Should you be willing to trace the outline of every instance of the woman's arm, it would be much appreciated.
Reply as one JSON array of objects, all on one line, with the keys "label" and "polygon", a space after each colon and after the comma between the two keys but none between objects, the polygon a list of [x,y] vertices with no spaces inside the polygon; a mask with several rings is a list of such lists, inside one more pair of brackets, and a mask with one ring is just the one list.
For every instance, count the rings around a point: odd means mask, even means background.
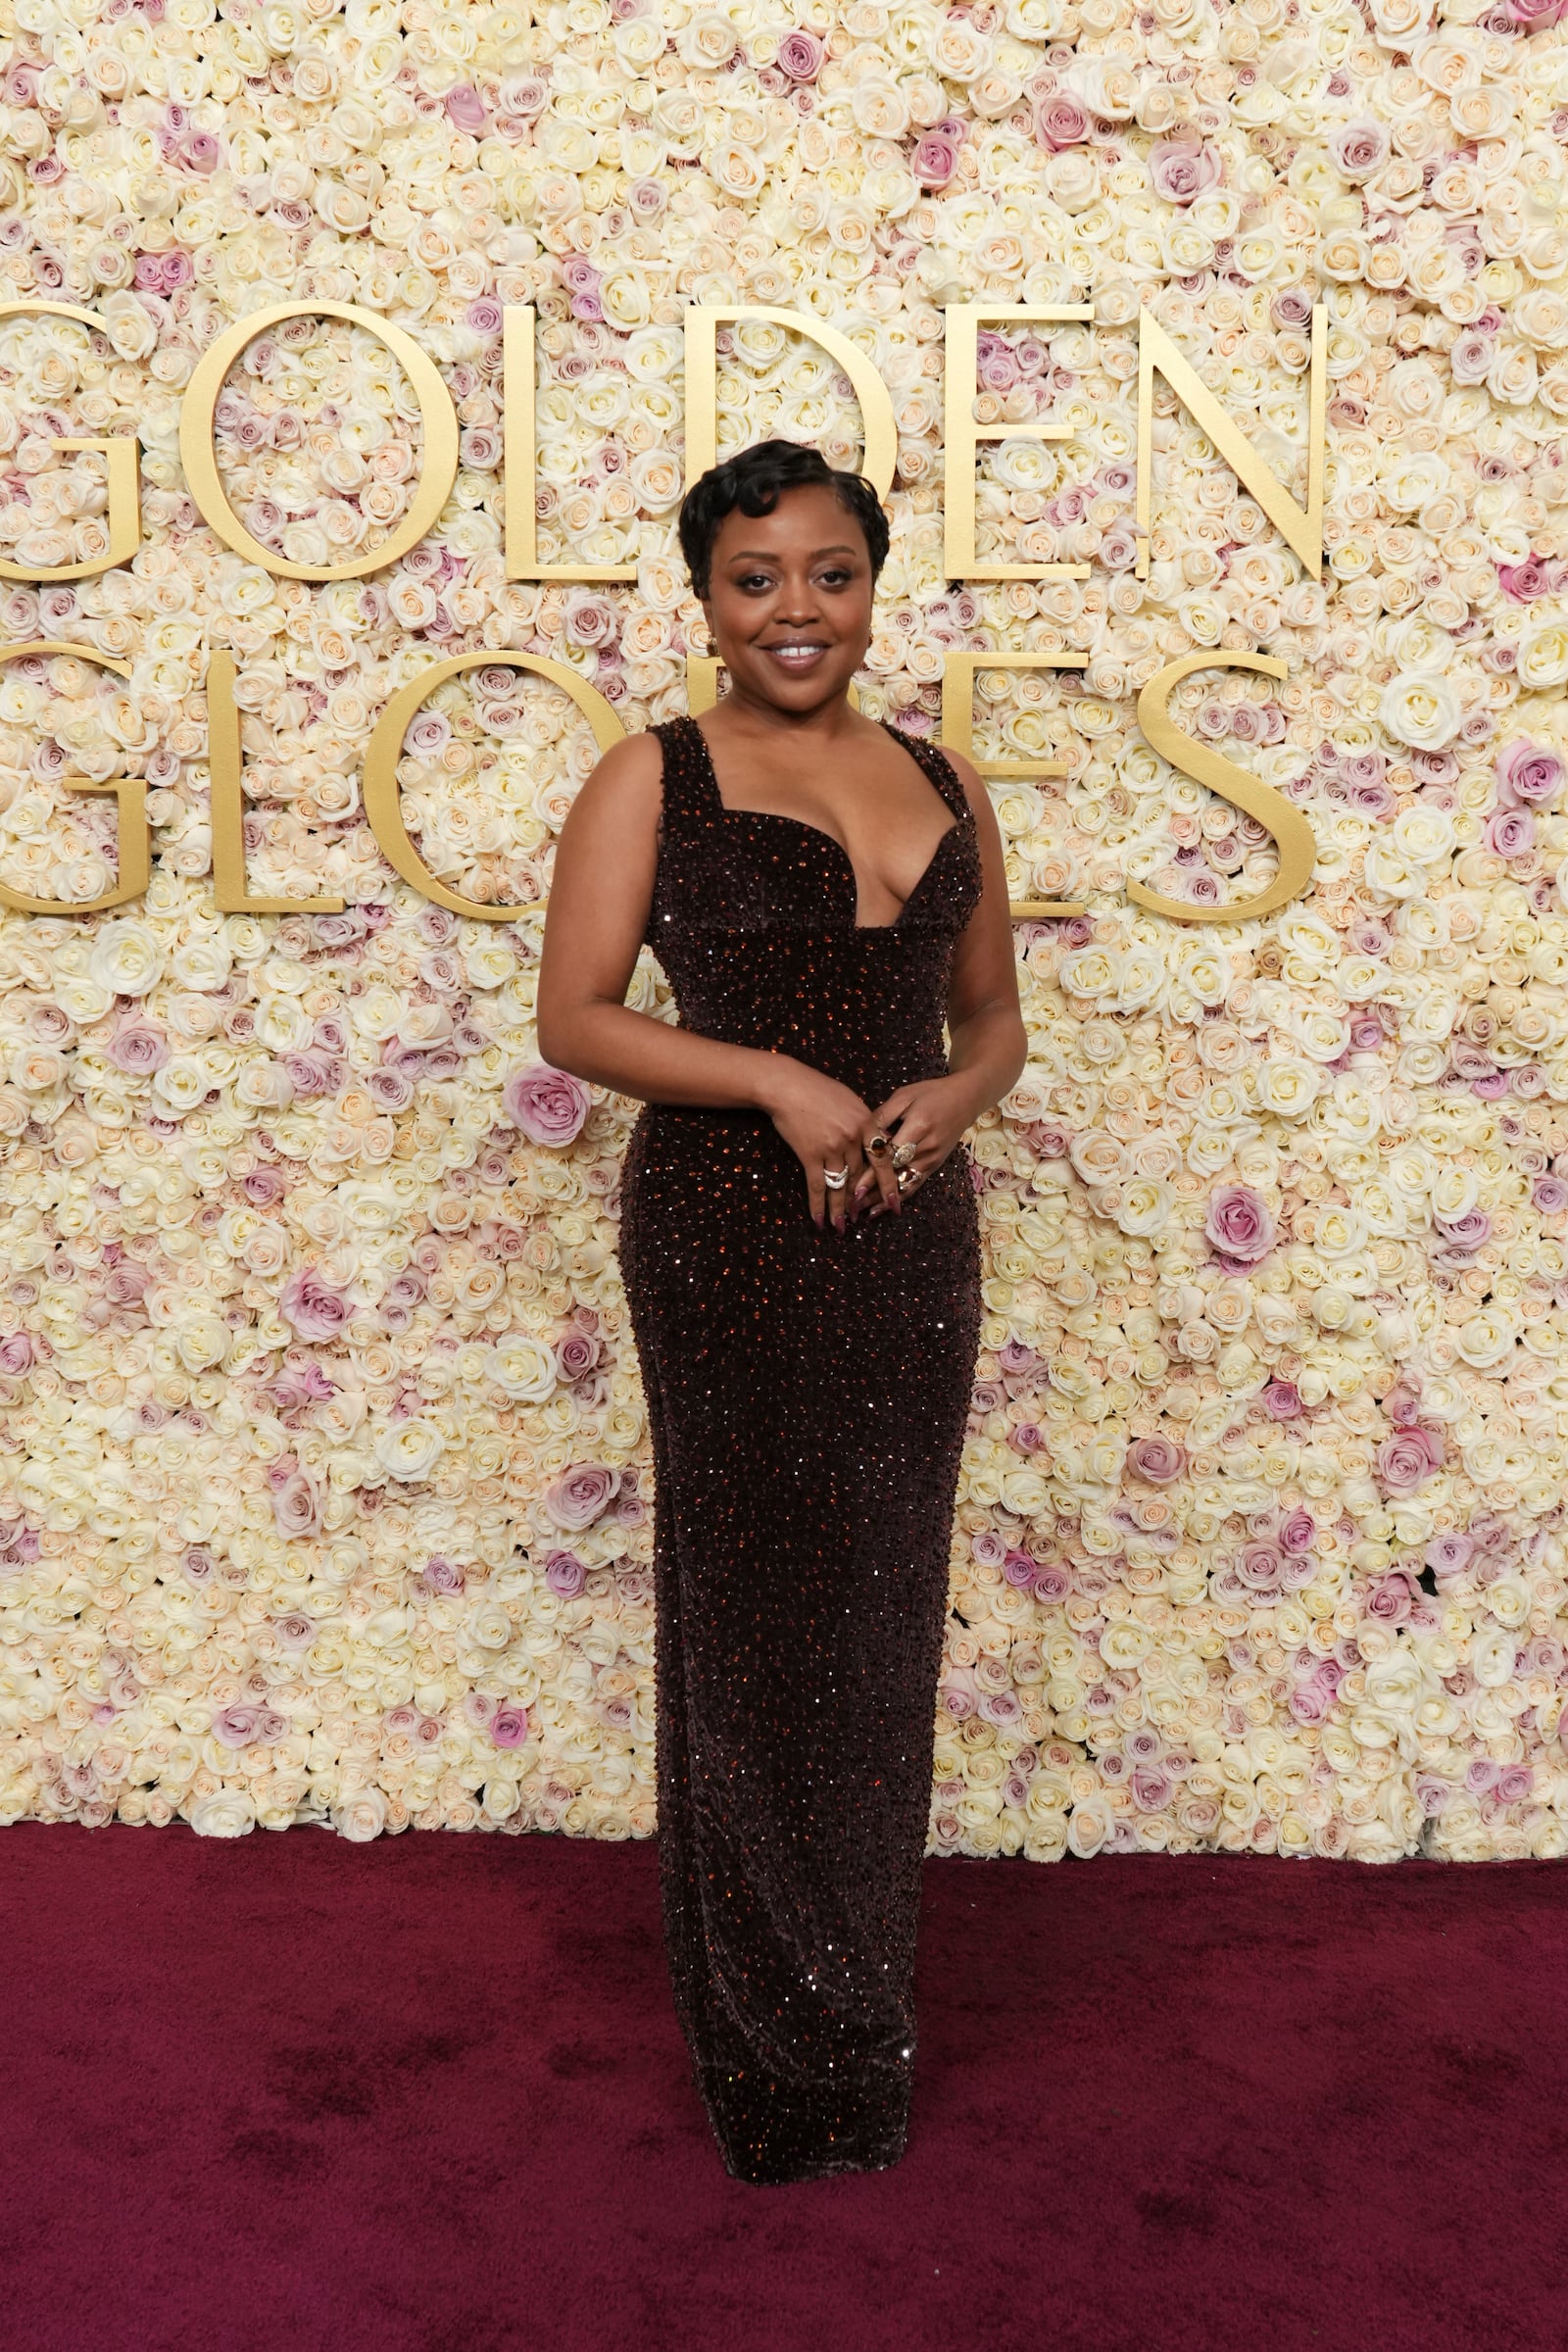
[{"label": "woman's arm", "polygon": [[[755,1109],[766,1113],[802,1163],[810,1212],[821,1224],[826,1200],[823,1168],[861,1170],[869,1109],[853,1091],[791,1057],[704,1038],[628,1007],[623,1001],[646,930],[657,869],[662,761],[658,739],[645,735],[618,743],[604,756],[577,797],[557,846],[536,1007],[540,1053],[552,1065],[644,1102],[706,1108]],[[832,1196],[834,1223],[842,1223],[847,1191]]]},{"label": "woman's arm", "polygon": [[[1000,830],[987,787],[968,760],[950,754],[975,820],[983,878],[982,898],[956,951],[949,995],[950,1062],[948,1075],[898,1090],[877,1111],[878,1123],[899,1130],[899,1142],[915,1147],[914,1167],[925,1177],[944,1161],[969,1126],[1013,1086],[1027,1058],[1027,1038],[1020,1007],[1004,854]],[[871,1189],[862,1179],[857,1196],[863,1199]]]}]

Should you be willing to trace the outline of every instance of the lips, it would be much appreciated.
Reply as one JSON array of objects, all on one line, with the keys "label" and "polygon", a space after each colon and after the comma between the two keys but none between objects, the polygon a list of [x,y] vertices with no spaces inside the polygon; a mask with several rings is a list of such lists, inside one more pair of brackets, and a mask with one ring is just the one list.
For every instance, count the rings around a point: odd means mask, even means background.
[{"label": "lips", "polygon": [[828,650],[823,644],[783,642],[760,649],[787,669],[793,671],[805,671],[814,664]]}]

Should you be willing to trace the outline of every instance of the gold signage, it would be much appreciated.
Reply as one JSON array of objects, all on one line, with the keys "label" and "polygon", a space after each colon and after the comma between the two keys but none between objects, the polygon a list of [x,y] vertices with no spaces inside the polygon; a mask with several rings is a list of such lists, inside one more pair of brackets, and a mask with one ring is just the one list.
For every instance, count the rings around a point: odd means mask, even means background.
[{"label": "gold signage", "polygon": [[[135,436],[86,437],[56,439],[52,445],[63,452],[101,452],[106,462],[109,528],[107,551],[99,558],[47,568],[20,566],[9,561],[0,561],[0,578],[21,581],[59,582],[92,577],[128,561],[140,546],[139,451]],[[19,300],[0,303],[0,318],[19,316],[52,316],[68,318],[101,332],[103,323],[93,313],[74,305],[40,301]]]},{"label": "gold signage", "polygon": [[[425,537],[439,517],[455,481],[459,458],[459,427],[453,403],[437,368],[407,332],[355,306],[317,300],[271,307],[239,321],[217,339],[194,368],[181,405],[179,427],[180,461],[194,500],[215,534],[247,561],[273,573],[307,581],[329,582],[366,576],[394,563]],[[384,342],[413,383],[419,406],[424,437],[419,483],[402,523],[372,550],[336,565],[293,563],[268,549],[247,530],[234,514],[219,475],[214,446],[215,409],[228,371],[256,337],[293,318],[326,316],[364,328]]]},{"label": "gold signage", "polygon": [[1090,577],[1089,564],[980,564],[976,553],[976,455],[980,441],[1025,437],[1044,441],[1070,438],[1069,426],[976,422],[973,416],[980,323],[1048,323],[1094,320],[1093,306],[987,305],[952,305],[947,309],[944,465],[944,567],[948,578],[990,580]]},{"label": "gold signage", "polygon": [[456,914],[479,920],[506,921],[529,910],[528,906],[491,906],[466,899],[439,881],[420,860],[403,821],[397,769],[407,729],[428,696],[446,681],[478,666],[513,666],[545,678],[564,691],[585,713],[601,752],[607,751],[626,733],[609,702],[565,663],[515,652],[482,650],[456,656],[427,666],[393,695],[378,719],[368,748],[364,775],[364,796],[367,814],[378,843],[392,866],[420,893]]},{"label": "gold signage", "polygon": [[[118,803],[118,843],[119,878],[112,888],[94,900],[62,902],[35,899],[0,883],[0,905],[15,912],[50,916],[64,916],[103,910],[134,900],[146,890],[150,876],[150,832],[145,808],[147,786],[144,779],[114,779],[103,781],[68,775],[58,780],[70,790],[115,795]],[[72,642],[46,640],[0,647],[0,662],[30,657],[65,657],[128,678],[131,665]]]},{"label": "gold signage", "polygon": [[[209,348],[191,375],[178,422],[181,460],[194,500],[217,536],[248,561],[275,574],[317,583],[364,577],[400,560],[436,524],[457,476],[459,419],[437,367],[407,332],[353,305],[312,300],[275,306],[235,323]],[[214,442],[216,406],[227,372],[256,337],[295,318],[319,316],[358,325],[380,338],[414,384],[424,430],[421,473],[405,518],[377,548],[337,564],[307,564],[276,556],[239,522],[219,475]],[[1154,376],[1163,379],[1313,576],[1322,576],[1328,320],[1320,305],[1311,319],[1306,504],[1298,504],[1148,310],[1140,313],[1137,498],[1139,577],[1150,568]],[[1178,680],[1200,668],[1243,668],[1282,678],[1285,665],[1268,656],[1203,650],[1165,665],[1139,695],[1138,721],[1152,748],[1178,769],[1250,813],[1275,836],[1280,861],[1276,880],[1247,904],[1198,907],[1128,883],[1133,903],[1179,922],[1237,923],[1269,914],[1307,887],[1315,849],[1308,821],[1283,796],[1177,727],[1168,701]],[[1091,305],[965,304],[947,309],[944,565],[948,578],[983,580],[1087,578],[1089,564],[988,564],[978,562],[975,466],[980,444],[1006,438],[1065,439],[1070,427],[974,420],[980,324],[1093,322]],[[612,707],[567,664],[498,648],[434,662],[391,697],[373,732],[365,766],[366,812],[388,860],[416,889],[452,911],[477,920],[509,920],[524,909],[483,906],[450,890],[423,865],[402,820],[397,771],[406,729],[424,699],[442,683],[476,665],[514,665],[561,686],[586,714],[602,750],[624,734]],[[716,459],[718,325],[755,317],[807,336],[844,369],[862,411],[865,476],[884,500],[895,476],[897,434],[892,399],[876,368],[842,332],[801,312],[747,304],[688,306],[685,312],[687,486]],[[504,312],[505,565],[508,578],[572,581],[631,580],[637,567],[540,564],[535,508],[535,315],[528,305]],[[340,900],[286,901],[249,895],[243,845],[244,789],[232,657],[219,648],[212,653],[208,676],[213,861],[220,911],[336,911]],[[58,448],[101,451],[108,466],[109,553],[93,562],[42,571],[0,562],[0,577],[35,580],[86,577],[124,562],[140,544],[136,443],[131,438],[60,440]],[[144,781],[67,779],[74,789],[116,792],[120,806],[121,875],[114,891],[91,903],[36,902],[0,885],[0,904],[19,911],[66,915],[124,903],[146,887],[149,855]],[[1081,657],[965,651],[948,656],[943,682],[943,742],[972,760],[974,680],[978,670],[1082,666]],[[694,714],[712,707],[717,693],[717,657],[688,659],[688,704]],[[127,666],[74,645],[42,642],[0,650],[0,660],[40,653],[70,655],[126,676]],[[95,315],[71,304],[20,301],[0,304],[0,316],[61,316],[97,327]],[[986,778],[1063,775],[1061,760],[974,762]],[[1082,914],[1081,905],[1030,900],[1013,905],[1014,917]]]}]

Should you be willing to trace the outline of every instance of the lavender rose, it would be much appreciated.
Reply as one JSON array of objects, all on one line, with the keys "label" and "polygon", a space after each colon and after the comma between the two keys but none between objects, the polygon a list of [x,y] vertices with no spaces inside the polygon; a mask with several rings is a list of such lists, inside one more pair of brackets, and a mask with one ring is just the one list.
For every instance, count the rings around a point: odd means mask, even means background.
[{"label": "lavender rose", "polygon": [[548,1555],[545,1564],[545,1579],[550,1590],[563,1597],[573,1598],[583,1591],[586,1580],[586,1566],[575,1554],[567,1550],[555,1550]]},{"label": "lavender rose", "polygon": [[1311,1552],[1316,1537],[1316,1524],[1310,1512],[1303,1506],[1298,1506],[1284,1517],[1277,1528],[1275,1539],[1281,1550],[1289,1556],[1302,1556]]},{"label": "lavender rose", "polygon": [[1462,1574],[1474,1556],[1476,1545],[1471,1535],[1458,1531],[1450,1531],[1433,1537],[1426,1545],[1424,1556],[1426,1564],[1439,1581]]},{"label": "lavender rose", "polygon": [[823,43],[811,33],[802,28],[796,28],[786,35],[779,46],[776,60],[779,70],[794,82],[813,81],[821,67],[825,53]]},{"label": "lavender rose", "polygon": [[1535,1179],[1532,1188],[1532,1202],[1543,1215],[1556,1215],[1568,1206],[1568,1182],[1556,1175],[1542,1175]]},{"label": "lavender rose", "polygon": [[519,1705],[507,1704],[498,1708],[489,1721],[488,1732],[493,1744],[500,1749],[514,1749],[523,1744],[529,1734],[529,1721],[526,1708]]},{"label": "lavender rose", "polygon": [[1260,1261],[1274,1247],[1277,1229],[1273,1213],[1258,1194],[1247,1186],[1220,1187],[1210,1198],[1205,1222],[1205,1234],[1217,1251],[1247,1267]]},{"label": "lavender rose", "polygon": [[116,1067],[131,1075],[152,1072],[163,1067],[171,1055],[165,1033],[149,1021],[130,1020],[121,1026],[108,1044],[107,1056]]},{"label": "lavender rose", "polygon": [[572,1530],[587,1529],[618,1493],[621,1481],[619,1473],[598,1464],[578,1464],[571,1467],[548,1491],[546,1500],[551,1513],[563,1527]]},{"label": "lavender rose", "polygon": [[1158,1434],[1136,1439],[1129,1447],[1126,1458],[1129,1469],[1148,1483],[1162,1485],[1170,1483],[1181,1476],[1186,1466],[1185,1450],[1174,1441]]},{"label": "lavender rose", "polygon": [[1534,848],[1536,840],[1535,820],[1528,810],[1517,808],[1498,808],[1488,817],[1484,829],[1484,838],[1487,848],[1499,857],[1509,859],[1526,855]]},{"label": "lavender rose", "polygon": [[1555,799],[1564,781],[1564,763],[1556,752],[1536,746],[1525,739],[1516,740],[1499,751],[1494,763],[1500,807],[1540,806]]},{"label": "lavender rose", "polygon": [[590,1090],[578,1079],[541,1063],[512,1074],[502,1091],[502,1109],[514,1126],[531,1141],[543,1147],[561,1150],[576,1140],[593,1105]]},{"label": "lavender rose", "polygon": [[316,1267],[306,1266],[296,1271],[284,1285],[279,1297],[279,1309],[306,1343],[320,1343],[336,1337],[349,1318],[350,1309],[341,1292],[326,1284]]},{"label": "lavender rose", "polygon": [[1297,1418],[1303,1408],[1298,1389],[1295,1383],[1275,1379],[1270,1382],[1261,1395],[1264,1407],[1272,1418],[1283,1421]]}]

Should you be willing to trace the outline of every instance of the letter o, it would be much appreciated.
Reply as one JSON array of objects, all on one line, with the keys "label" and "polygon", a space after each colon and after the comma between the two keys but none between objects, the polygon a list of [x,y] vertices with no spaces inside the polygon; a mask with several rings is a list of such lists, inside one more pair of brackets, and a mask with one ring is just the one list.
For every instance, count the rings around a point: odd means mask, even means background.
[{"label": "letter o", "polygon": [[397,767],[408,727],[431,693],[457,675],[480,666],[515,667],[544,678],[564,690],[588,718],[601,752],[608,751],[625,732],[609,702],[565,663],[508,650],[481,650],[451,657],[424,668],[392,696],[376,723],[365,758],[363,791],[366,812],[379,846],[395,869],[420,894],[462,917],[506,922],[532,910],[529,906],[489,906],[470,901],[448,889],[424,865],[414,848],[402,818]]},{"label": "letter o", "polygon": [[[456,476],[459,459],[459,424],[451,399],[436,367],[406,331],[360,308],[322,300],[274,306],[237,322],[211,345],[192,373],[181,408],[179,429],[180,462],[195,502],[214,532],[236,553],[273,574],[317,583],[364,577],[399,560],[425,536],[441,514]],[[337,565],[296,564],[273,554],[245,529],[231,508],[219,474],[214,449],[215,408],[229,368],[256,337],[293,318],[318,316],[360,325],[378,337],[398,361],[417,393],[424,438],[423,462],[415,499],[399,527],[377,549]]]}]

